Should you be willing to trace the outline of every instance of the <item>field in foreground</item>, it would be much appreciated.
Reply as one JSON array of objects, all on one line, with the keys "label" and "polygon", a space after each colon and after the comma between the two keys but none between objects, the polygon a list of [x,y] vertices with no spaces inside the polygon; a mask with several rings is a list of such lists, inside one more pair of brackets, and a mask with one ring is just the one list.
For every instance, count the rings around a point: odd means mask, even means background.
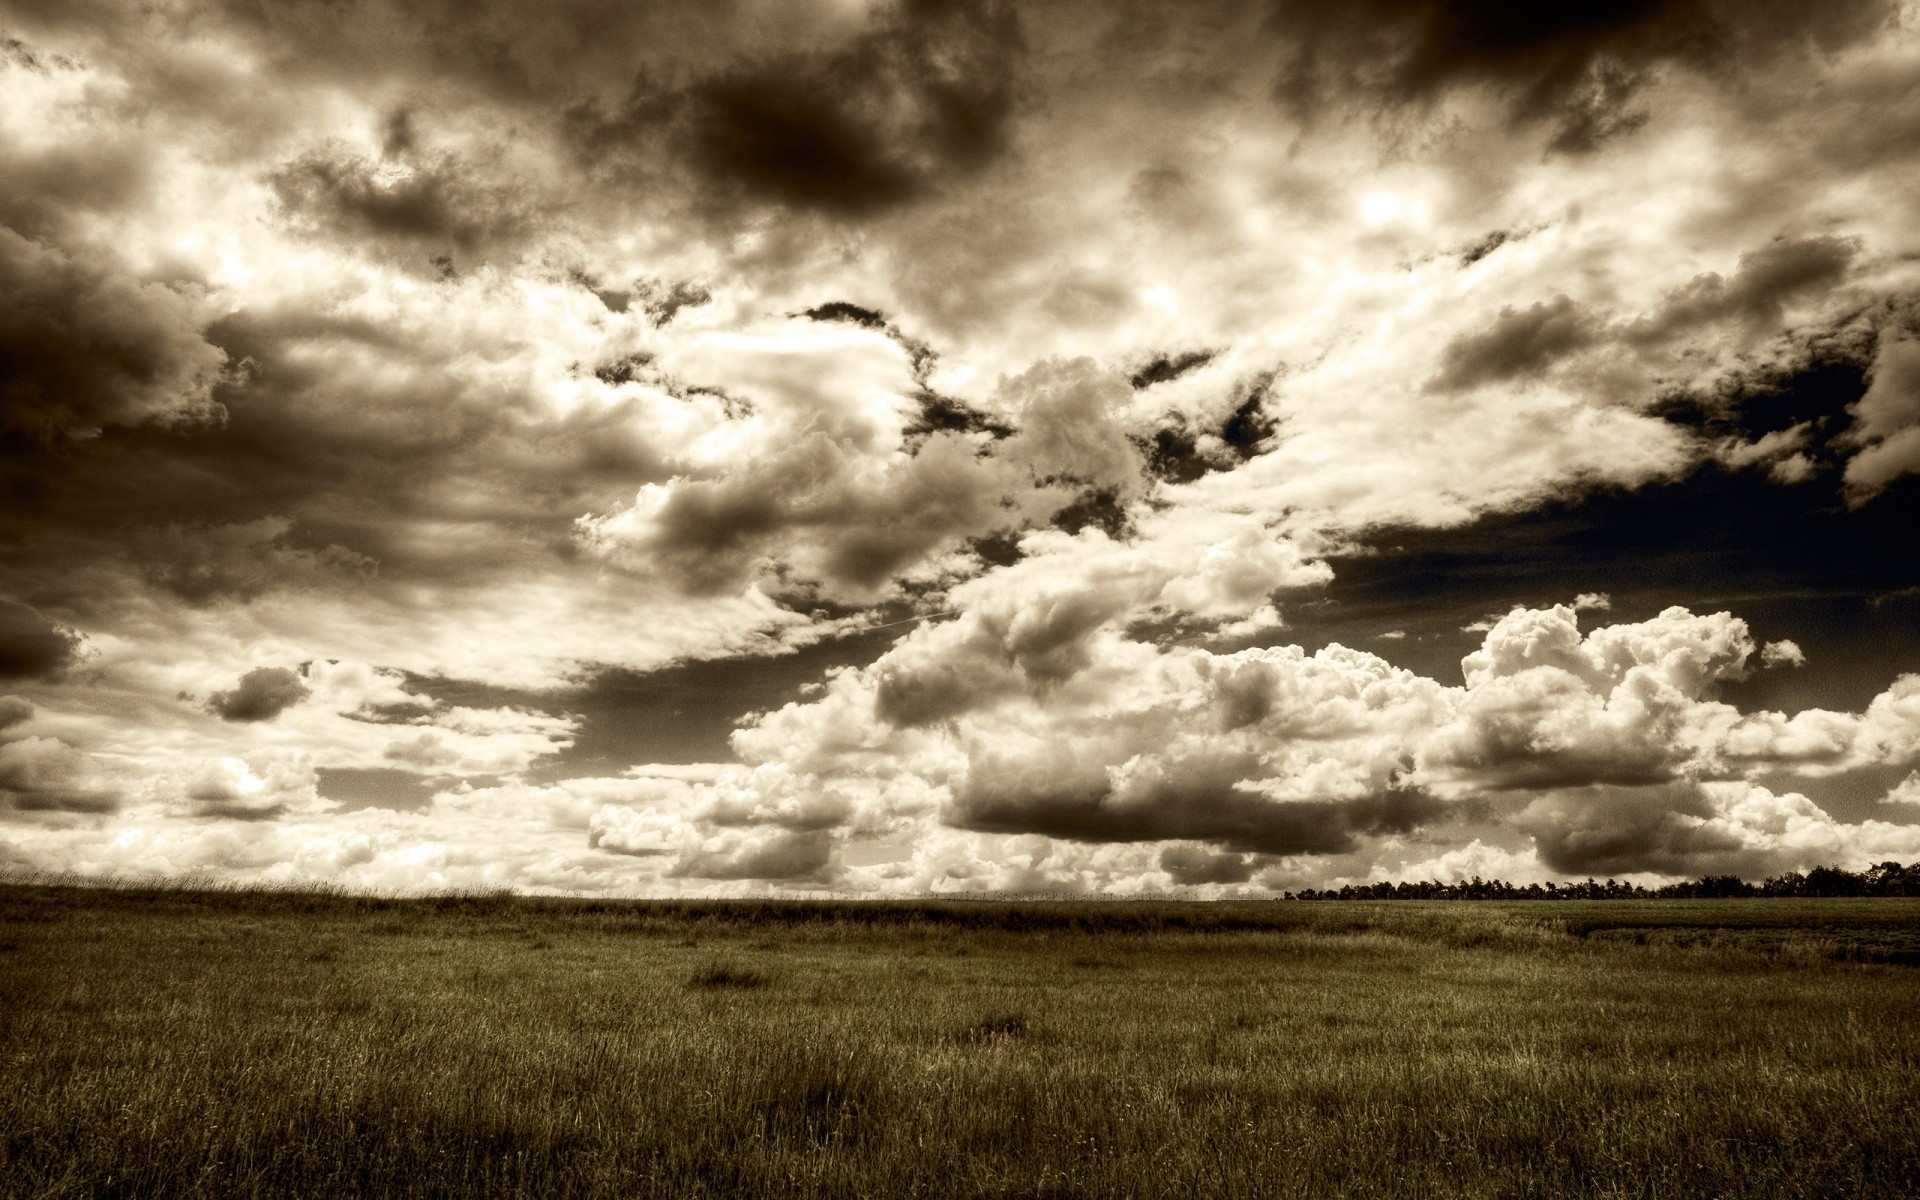
[{"label": "field in foreground", "polygon": [[595,904],[491,898],[399,901],[277,894],[108,891],[0,886],[0,1194],[11,1196],[1434,1196],[1897,1196],[1920,1188],[1920,900],[1538,903],[992,904]]}]

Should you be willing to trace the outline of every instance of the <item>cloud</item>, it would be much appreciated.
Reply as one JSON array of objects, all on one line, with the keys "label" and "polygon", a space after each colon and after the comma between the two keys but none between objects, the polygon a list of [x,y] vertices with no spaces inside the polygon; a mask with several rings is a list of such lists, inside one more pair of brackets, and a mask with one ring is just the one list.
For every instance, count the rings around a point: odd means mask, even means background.
[{"label": "cloud", "polygon": [[424,156],[410,153],[410,140],[396,154],[377,159],[356,155],[342,146],[311,151],[283,165],[271,178],[274,191],[291,220],[318,235],[330,235],[365,243],[387,243],[416,248],[416,260],[424,267],[430,255],[483,253],[520,240],[529,219],[520,198],[452,156]]},{"label": "cloud", "polygon": [[1772,334],[1784,323],[1786,302],[1810,295],[1823,295],[1844,279],[1860,248],[1857,241],[1827,236],[1781,240],[1741,255],[1732,278],[1706,272],[1670,292],[1653,312],[1624,324],[1615,323],[1562,294],[1522,310],[1503,306],[1497,319],[1484,330],[1454,338],[1441,353],[1441,368],[1425,385],[1428,390],[1446,392],[1517,380],[1538,380],[1564,360],[1609,341],[1629,347],[1654,347],[1709,325],[1723,322],[1756,334]]},{"label": "cloud", "polygon": [[208,708],[226,721],[257,722],[272,720],[288,708],[306,699],[312,693],[301,675],[292,669],[281,667],[260,667],[245,673],[234,688],[213,694],[208,701]]},{"label": "cloud", "polygon": [[335,544],[313,549],[289,543],[294,522],[284,517],[264,517],[254,521],[214,525],[169,524],[142,529],[132,539],[131,551],[148,579],[190,603],[204,605],[228,599],[250,599],[274,590],[323,587],[362,580],[376,572],[373,559]]},{"label": "cloud", "polygon": [[1765,643],[1761,656],[1763,665],[1770,667],[1783,666],[1804,666],[1806,661],[1805,653],[1794,640],[1785,639],[1778,641]]},{"label": "cloud", "polygon": [[31,719],[36,711],[32,704],[18,697],[5,696],[0,698],[0,733],[10,729]]},{"label": "cloud", "polygon": [[1768,332],[1782,324],[1786,302],[1809,294],[1826,290],[1843,279],[1860,250],[1859,242],[1830,235],[1800,239],[1780,239],[1759,249],[1743,253],[1731,279],[1707,272],[1671,292],[1657,311],[1631,325],[1627,335],[1633,341],[1652,342],[1671,339],[1697,327],[1717,321],[1730,321]]},{"label": "cloud", "polygon": [[1920,472],[1920,341],[1889,332],[1883,333],[1867,392],[1853,408],[1854,424],[1845,435],[1845,442],[1860,449],[1846,464],[1845,479],[1856,501],[1873,496],[1898,476]]},{"label": "cloud", "polygon": [[211,392],[226,364],[226,356],[201,335],[209,314],[191,294],[117,273],[0,227],[0,433],[18,446],[57,446],[71,439],[97,436],[104,426],[206,421],[219,415]]},{"label": "cloud", "polygon": [[323,806],[316,789],[316,777],[311,765],[296,755],[264,751],[254,753],[251,758],[225,757],[205,764],[185,781],[181,795],[187,813],[193,816],[258,821],[275,820],[296,811],[316,809]]},{"label": "cloud", "polygon": [[[1125,527],[1124,507],[1145,489],[1139,452],[1121,422],[1132,393],[1116,375],[1088,359],[1043,363],[1001,384],[997,406],[1019,413],[1010,437],[975,420],[956,430],[917,430],[907,414],[899,350],[876,335],[812,336],[804,343],[734,343],[733,388],[754,399],[754,413],[737,424],[737,458],[642,489],[631,506],[579,520],[575,535],[588,550],[610,561],[667,572],[696,594],[738,590],[749,583],[814,585],[835,599],[872,600],[893,581],[946,567],[965,541],[1046,518],[1065,525],[1078,504],[1112,506],[1111,521],[1089,516],[1079,522]],[[837,350],[843,390],[838,395],[799,370],[809,356]],[[867,355],[872,365],[860,376],[848,377]]]},{"label": "cloud", "polygon": [[1326,104],[1329,98],[1368,92],[1398,102],[1430,102],[1451,88],[1489,86],[1503,95],[1513,120],[1551,122],[1555,149],[1582,152],[1646,120],[1629,106],[1657,69],[1665,64],[1711,67],[1787,50],[1815,30],[1827,44],[1840,44],[1869,32],[1887,7],[1871,0],[1843,5],[1816,25],[1809,16],[1782,9],[1676,0],[1573,4],[1546,10],[1518,10],[1497,0],[1373,0],[1358,4],[1321,3],[1316,0],[1278,0],[1269,19],[1295,43],[1278,87],[1280,95],[1298,106]]},{"label": "cloud", "polygon": [[591,143],[605,146],[635,137],[664,122],[674,127],[673,142],[709,189],[735,193],[740,199],[856,218],[908,203],[952,180],[973,173],[1002,153],[1016,100],[1014,83],[1022,45],[1013,8],[990,2],[940,3],[912,0],[880,8],[878,18],[839,46],[773,54],[665,91],[641,87],[620,114],[591,128]]},{"label": "cloud", "polygon": [[693,592],[738,591],[774,562],[789,568],[793,578],[824,585],[836,593],[869,598],[940,550],[956,550],[962,537],[989,531],[1006,518],[994,503],[1003,475],[982,461],[972,440],[948,434],[931,436],[909,458],[882,467],[817,432],[761,461],[758,472],[708,480],[686,479],[644,487],[633,506],[602,517],[584,518],[579,528],[582,543],[608,559],[663,566]]},{"label": "cloud", "polygon": [[[1247,533],[1191,550],[1197,569],[1140,556],[1090,532],[1029,537],[1030,558],[953,593],[969,610],[957,621],[915,631],[868,669],[840,677],[826,699],[773,712],[735,737],[743,754],[818,774],[920,770],[926,783],[949,790],[942,820],[962,828],[1105,841],[1190,839],[1268,853],[1330,852],[1351,847],[1358,834],[1408,829],[1433,814],[1433,803],[1397,782],[1405,762],[1395,730],[1418,724],[1440,690],[1369,655],[1333,648],[1309,659],[1290,647],[1218,657],[1197,649],[1163,653],[1119,633],[1122,618],[1156,610],[1221,616],[1259,606],[1273,590],[1318,578],[1308,565]],[[886,726],[861,728],[862,707]]]},{"label": "cloud", "polygon": [[118,809],[123,798],[91,755],[52,737],[28,737],[0,742],[0,807],[15,813],[38,814],[106,814]]},{"label": "cloud", "polygon": [[824,877],[835,841],[826,831],[793,831],[769,829],[719,831],[681,856],[674,866],[674,874],[703,879],[732,880],[758,879],[783,880]]},{"label": "cloud", "polygon": [[1776,711],[1725,715],[1715,722],[1707,751],[1711,759],[1735,765],[1772,764],[1816,777],[1879,766],[1903,766],[1920,759],[1920,675],[1903,674],[1888,687],[1872,698],[1860,714],[1810,708],[1789,717]]},{"label": "cloud", "polygon": [[1456,390],[1537,374],[1560,358],[1593,344],[1598,335],[1597,322],[1563,294],[1547,302],[1535,303],[1523,312],[1504,307],[1495,323],[1482,333],[1453,340],[1442,354],[1442,368],[1426,385],[1429,390],[1444,391]]},{"label": "cloud", "polygon": [[[1920,49],[1909,14],[1873,0],[1820,9],[1678,0],[1547,8],[1418,0],[1203,0],[1172,6],[915,1],[748,4],[374,0],[334,9],[188,2],[167,22],[93,3],[20,9],[0,74],[0,575],[0,668],[30,710],[1,734],[18,781],[3,830],[8,858],[89,871],[211,869],[233,879],[695,894],[782,888],[1252,893],[1406,870],[1759,868],[1899,843],[1856,803],[1914,761],[1907,560],[1890,552],[1910,522]],[[621,772],[642,757],[715,757],[729,727],[740,761],[662,786]]]},{"label": "cloud", "polygon": [[1539,788],[1597,783],[1650,784],[1673,778],[1696,751],[1695,723],[1714,683],[1741,677],[1756,648],[1743,622],[1725,613],[1702,617],[1674,607],[1648,622],[1602,627],[1583,637],[1571,606],[1544,610],[1515,610],[1492,625],[1480,649],[1461,662],[1467,688],[1454,718],[1436,731],[1422,753],[1422,765],[1435,774],[1493,788]]},{"label": "cloud", "polygon": [[[824,697],[764,715],[734,739],[745,756],[782,769],[739,786],[850,790],[839,824],[925,821],[925,790],[893,819],[877,783],[913,776],[938,799],[938,820],[963,830],[1091,843],[1181,843],[1160,864],[1180,884],[1243,882],[1255,873],[1246,855],[1340,857],[1480,814],[1511,812],[1511,829],[1533,838],[1550,870],[1684,874],[1699,865],[1771,870],[1821,853],[1855,855],[1900,834],[1837,822],[1802,796],[1766,802],[1727,782],[1730,761],[1749,774],[1794,767],[1810,753],[1786,729],[1821,715],[1743,714],[1715,696],[1719,686],[1746,678],[1761,650],[1739,618],[1671,608],[1650,619],[1579,630],[1575,607],[1512,611],[1493,624],[1463,664],[1464,686],[1450,687],[1337,645],[1310,656],[1291,646],[1226,653],[1132,642],[1111,629],[1111,608],[1086,609],[1023,665],[1013,630],[988,618],[996,592],[961,591],[976,606],[956,621],[911,633],[870,668],[840,674]],[[1840,722],[1839,743],[1821,753],[1859,763],[1903,762],[1920,750],[1904,682]],[[1008,590],[1038,613],[1073,612],[1030,584]],[[1007,571],[1040,571],[1044,554]],[[1116,594],[1087,580],[1088,596]],[[1062,659],[1059,646],[1086,647]]]},{"label": "cloud", "polygon": [[36,610],[26,605],[0,598],[0,679],[25,679],[54,677],[78,660],[81,644],[79,635],[54,623]]},{"label": "cloud", "polygon": [[1574,875],[1650,872],[1671,876],[1726,874],[1759,877],[1821,865],[1841,865],[1857,869],[1868,862],[1913,855],[1920,847],[1920,829],[1874,821],[1846,827],[1800,794],[1776,795],[1763,787],[1740,783],[1706,783],[1636,789],[1603,787],[1535,799],[1518,818],[1518,825],[1533,835],[1541,860],[1552,869]]},{"label": "cloud", "polygon": [[484,709],[456,705],[405,719],[391,728],[391,737],[380,751],[380,765],[394,766],[428,776],[453,777],[516,777],[525,773],[534,761],[567,748],[577,725],[575,718],[508,707]]},{"label": "cloud", "polygon": [[754,412],[719,429],[717,461],[689,461],[687,473],[640,489],[631,506],[576,521],[576,538],[597,556],[641,570],[661,570],[692,593],[736,591],[773,573],[853,599],[870,599],[898,577],[1011,519],[997,501],[1017,483],[1003,464],[983,455],[983,437],[959,432],[937,432],[906,446],[908,365],[896,345],[878,334],[854,330],[727,341],[711,349],[733,351],[725,362],[703,356],[731,394],[748,397]]},{"label": "cloud", "polygon": [[1178,844],[1169,846],[1161,852],[1158,862],[1174,884],[1186,886],[1243,883],[1252,878],[1254,862],[1246,855],[1219,853],[1204,846]]}]

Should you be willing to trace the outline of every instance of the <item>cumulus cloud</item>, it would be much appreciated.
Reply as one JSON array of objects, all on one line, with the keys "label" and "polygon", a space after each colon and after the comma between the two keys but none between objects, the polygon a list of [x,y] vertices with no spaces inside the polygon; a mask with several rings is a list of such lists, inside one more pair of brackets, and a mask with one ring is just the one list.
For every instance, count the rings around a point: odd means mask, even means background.
[{"label": "cumulus cloud", "polygon": [[[875,785],[897,771],[913,775],[939,801],[938,820],[959,829],[1090,843],[1167,843],[1158,864],[1176,884],[1239,883],[1253,877],[1255,857],[1334,856],[1451,821],[1500,796],[1515,796],[1511,828],[1533,839],[1545,868],[1562,873],[1773,869],[1902,843],[1897,829],[1839,823],[1805,797],[1727,781],[1730,761],[1749,774],[1793,767],[1807,758],[1783,727],[1819,721],[1819,713],[1744,715],[1715,696],[1718,685],[1746,678],[1761,650],[1739,618],[1671,608],[1648,620],[1581,630],[1573,606],[1509,612],[1463,662],[1464,686],[1450,687],[1338,645],[1309,656],[1294,646],[1226,653],[1134,642],[1100,628],[1097,611],[1075,625],[1087,653],[1022,662],[1006,634],[978,615],[910,635],[872,667],[839,677],[827,697],[768,714],[735,738],[747,757],[781,765],[782,786],[848,790],[844,821],[888,802]],[[1905,763],[1915,752],[1908,677],[1856,715],[1837,715],[1842,743],[1828,752],[1861,763]],[[1031,588],[1019,591],[1044,613],[1060,611]],[[923,821],[926,809],[910,806],[894,816]]]},{"label": "cumulus cloud", "polygon": [[1769,642],[1763,645],[1761,659],[1764,666],[1791,666],[1796,667],[1805,665],[1806,657],[1804,652],[1797,643],[1789,639],[1784,639],[1779,641]]},{"label": "cumulus cloud", "polygon": [[299,672],[283,667],[260,667],[245,673],[233,689],[213,694],[208,700],[209,708],[224,720],[239,722],[269,721],[312,694]]},{"label": "cumulus cloud", "polygon": [[1217,852],[1207,847],[1190,844],[1174,844],[1161,851],[1158,863],[1176,885],[1233,884],[1246,882],[1253,874],[1253,862],[1247,855]]},{"label": "cumulus cloud", "polygon": [[1647,622],[1602,627],[1583,637],[1571,607],[1515,611],[1495,623],[1479,650],[1462,660],[1466,689],[1453,719],[1434,732],[1421,761],[1433,774],[1491,788],[1540,788],[1576,783],[1653,783],[1668,779],[1695,753],[1693,725],[1715,682],[1740,676],[1756,648],[1743,622],[1725,613],[1702,617],[1676,607]]},{"label": "cumulus cloud", "polygon": [[[754,581],[768,587],[810,585],[837,599],[871,600],[895,582],[953,570],[964,542],[1047,520],[1077,529],[1095,523],[1118,535],[1127,524],[1126,507],[1146,490],[1140,452],[1129,432],[1131,391],[1116,373],[1086,359],[1042,363],[999,386],[993,405],[1016,422],[1008,429],[950,406],[911,415],[905,356],[884,338],[854,333],[787,346],[734,342],[728,390],[751,401],[754,411],[731,427],[734,454],[693,474],[643,487],[632,506],[580,519],[576,536],[596,555],[640,569],[663,569],[695,592],[731,591]],[[804,356],[834,354],[838,380],[800,374]],[[859,377],[843,374],[870,355],[871,367]]]},{"label": "cumulus cloud", "polygon": [[320,803],[315,785],[315,774],[311,766],[296,755],[257,751],[251,758],[225,757],[203,765],[189,776],[180,792],[187,812],[194,816],[252,820],[270,820],[288,815],[292,811],[317,807]]}]

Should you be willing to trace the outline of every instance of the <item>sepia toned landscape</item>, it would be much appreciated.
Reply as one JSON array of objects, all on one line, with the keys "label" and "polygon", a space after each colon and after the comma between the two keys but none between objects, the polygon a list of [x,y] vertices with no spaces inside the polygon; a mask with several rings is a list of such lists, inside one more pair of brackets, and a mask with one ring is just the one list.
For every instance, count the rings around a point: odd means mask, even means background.
[{"label": "sepia toned landscape", "polygon": [[0,0],[0,1200],[787,1197],[1811,1200],[1920,1197],[1920,0]]}]

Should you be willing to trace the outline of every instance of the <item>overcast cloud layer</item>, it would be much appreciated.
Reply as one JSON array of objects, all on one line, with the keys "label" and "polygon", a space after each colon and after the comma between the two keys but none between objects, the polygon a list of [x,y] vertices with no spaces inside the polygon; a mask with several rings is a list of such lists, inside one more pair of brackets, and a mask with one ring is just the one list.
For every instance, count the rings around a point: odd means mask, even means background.
[{"label": "overcast cloud layer", "polygon": [[482,887],[626,894],[978,891],[1241,894],[1399,878],[1662,878],[1920,859],[1920,38],[1915,3],[1196,0],[1184,3],[807,2],[0,0],[0,868],[96,875],[159,874],[394,890]]}]

